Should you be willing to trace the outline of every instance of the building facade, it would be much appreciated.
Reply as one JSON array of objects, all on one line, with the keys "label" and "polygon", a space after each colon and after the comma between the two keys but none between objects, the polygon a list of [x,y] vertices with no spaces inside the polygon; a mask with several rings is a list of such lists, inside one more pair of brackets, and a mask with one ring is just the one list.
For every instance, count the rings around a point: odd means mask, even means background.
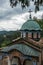
[{"label": "building facade", "polygon": [[0,65],[43,65],[43,38],[41,38],[41,29],[39,25],[36,21],[32,20],[28,20],[28,21],[24,23],[19,31],[21,32],[21,36],[16,39],[12,40],[11,44],[13,45],[5,47],[1,49],[0,50]]}]

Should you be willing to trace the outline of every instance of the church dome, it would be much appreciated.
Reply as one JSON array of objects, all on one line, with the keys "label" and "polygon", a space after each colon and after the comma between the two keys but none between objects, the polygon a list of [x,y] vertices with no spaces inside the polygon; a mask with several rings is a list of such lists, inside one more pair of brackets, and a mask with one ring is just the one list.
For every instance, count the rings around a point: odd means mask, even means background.
[{"label": "church dome", "polygon": [[21,28],[21,30],[40,30],[40,27],[38,23],[34,20],[29,20],[23,24]]}]

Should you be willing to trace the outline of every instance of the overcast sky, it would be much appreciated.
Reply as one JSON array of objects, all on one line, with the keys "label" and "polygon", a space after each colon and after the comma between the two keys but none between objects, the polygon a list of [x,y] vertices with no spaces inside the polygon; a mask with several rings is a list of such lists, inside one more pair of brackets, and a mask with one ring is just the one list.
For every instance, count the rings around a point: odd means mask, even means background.
[{"label": "overcast sky", "polygon": [[9,0],[0,0],[0,31],[3,30],[7,30],[8,31],[12,30],[16,30],[20,29],[24,22],[27,22],[25,21],[29,19],[29,15],[28,11],[30,8],[33,12],[31,13],[33,18],[33,16],[36,16],[37,18],[41,18],[41,17],[43,13],[43,7],[41,5],[40,7],[40,11],[36,13],[35,14],[34,11],[35,7],[33,2],[30,2],[31,5],[27,8],[23,10],[22,9],[20,4],[19,3],[16,7],[12,8],[11,8]]}]

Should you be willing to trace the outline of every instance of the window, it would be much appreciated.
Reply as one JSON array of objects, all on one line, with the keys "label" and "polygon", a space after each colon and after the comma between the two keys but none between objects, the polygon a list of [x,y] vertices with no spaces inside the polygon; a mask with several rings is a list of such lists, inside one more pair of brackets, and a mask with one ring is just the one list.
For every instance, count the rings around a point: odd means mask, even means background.
[{"label": "window", "polygon": [[30,31],[28,34],[29,39],[30,38],[32,38],[32,33]]},{"label": "window", "polygon": [[40,38],[40,33],[38,33],[38,38]]},{"label": "window", "polygon": [[24,37],[22,38],[26,37],[26,33],[25,32],[21,32],[21,37]]},{"label": "window", "polygon": [[26,60],[24,63],[24,65],[33,65],[32,61],[30,60]]},{"label": "window", "polygon": [[23,37],[26,37],[26,33],[24,31],[23,33]]},{"label": "window", "polygon": [[9,61],[7,57],[4,57],[3,60],[3,64],[8,65],[9,65],[8,61]]},{"label": "window", "polygon": [[33,38],[37,38],[37,33],[35,32],[33,36]]},{"label": "window", "polygon": [[20,63],[18,62],[20,62],[18,58],[17,57],[13,57],[12,60],[12,65],[19,65]]}]

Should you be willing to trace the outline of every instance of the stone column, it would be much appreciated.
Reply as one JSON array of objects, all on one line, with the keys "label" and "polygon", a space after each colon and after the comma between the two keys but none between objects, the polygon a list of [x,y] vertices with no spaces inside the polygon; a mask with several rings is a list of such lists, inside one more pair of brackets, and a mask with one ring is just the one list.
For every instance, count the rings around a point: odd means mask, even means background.
[{"label": "stone column", "polygon": [[21,32],[21,38],[23,38],[23,32]]},{"label": "stone column", "polygon": [[39,58],[39,65],[43,65],[41,64],[42,62],[42,53],[40,53]]},{"label": "stone column", "polygon": [[28,32],[26,32],[26,39],[28,39]]},{"label": "stone column", "polygon": [[4,57],[2,61],[2,65],[11,65],[10,62],[9,56],[5,56],[7,57]]},{"label": "stone column", "polygon": [[8,57],[8,61],[7,59],[8,63],[8,65],[12,65],[10,63],[9,55]]},{"label": "stone column", "polygon": [[43,65],[43,47],[42,49],[42,65]]},{"label": "stone column", "polygon": [[38,38],[38,31],[37,33],[37,40]]},{"label": "stone column", "polygon": [[32,39],[33,37],[33,31],[32,33]]}]

